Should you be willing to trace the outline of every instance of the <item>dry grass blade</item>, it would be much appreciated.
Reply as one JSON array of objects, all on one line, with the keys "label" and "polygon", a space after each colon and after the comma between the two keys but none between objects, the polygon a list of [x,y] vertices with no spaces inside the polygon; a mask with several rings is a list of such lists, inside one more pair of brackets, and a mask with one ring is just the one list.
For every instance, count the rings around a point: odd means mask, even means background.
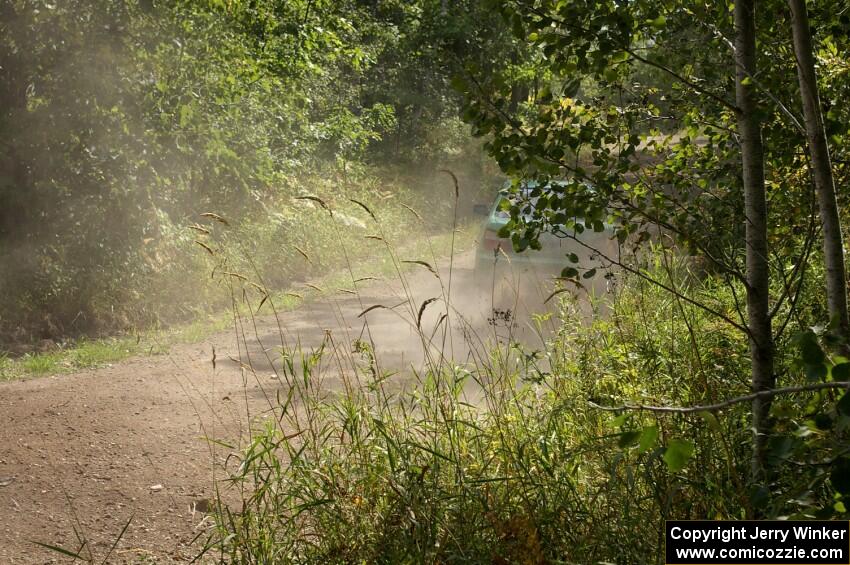
[{"label": "dry grass blade", "polygon": [[306,261],[312,265],[313,263],[311,259],[307,253],[299,247],[297,246],[293,246],[297,252],[303,256],[304,257]]},{"label": "dry grass blade", "polygon": [[448,318],[448,313],[444,312],[440,317],[435,325],[431,334],[431,340],[436,336],[439,329]]},{"label": "dry grass blade", "polygon": [[305,283],[305,286],[314,290],[320,293],[324,293],[326,291],[325,290],[318,286],[314,284],[310,283]]},{"label": "dry grass blade", "polygon": [[546,304],[553,298],[563,293],[568,291],[569,290],[565,288],[561,288],[556,290],[549,294],[545,300],[544,299],[544,304]]},{"label": "dry grass blade", "polygon": [[377,222],[377,218],[368,206],[362,202],[358,200],[354,199],[348,199],[352,202],[356,204],[365,210],[373,220]]},{"label": "dry grass blade", "polygon": [[428,269],[435,277],[439,278],[439,275],[435,269],[428,263],[424,261],[420,260],[402,260],[401,263],[416,264],[424,267]]},{"label": "dry grass blade", "polygon": [[403,203],[400,205],[410,212],[418,219],[421,221],[423,221],[422,217],[416,210],[409,206]]},{"label": "dry grass blade", "polygon": [[206,244],[200,241],[196,240],[193,242],[204,248],[210,255],[214,256],[215,254],[213,250]]},{"label": "dry grass blade", "polygon": [[123,538],[133,519],[135,513],[133,513],[128,520],[115,540],[109,551],[104,558],[103,565],[106,565],[120,542]]},{"label": "dry grass blade", "polygon": [[256,309],[255,314],[259,312],[261,308],[264,304],[270,297],[270,295],[269,294],[265,294],[258,305]]},{"label": "dry grass blade", "polygon": [[357,292],[354,290],[342,288],[337,288],[336,290],[340,292],[353,295],[357,295]]},{"label": "dry grass blade", "polygon": [[389,309],[385,306],[380,304],[376,304],[376,305],[371,306],[362,311],[357,317],[359,318],[364,316],[368,313],[374,310],[379,309]]},{"label": "dry grass blade", "polygon": [[248,281],[247,277],[238,273],[226,271],[225,271],[221,274],[228,276],[236,278],[244,281]]},{"label": "dry grass blade", "polygon": [[332,214],[332,212],[330,208],[325,201],[318,197],[310,195],[303,196],[295,197],[296,200],[305,200],[312,201],[318,203],[321,207],[327,211]]},{"label": "dry grass blade", "polygon": [[358,278],[354,280],[354,283],[357,283],[367,281],[375,281],[379,280],[379,278],[372,276],[367,276],[359,278]]},{"label": "dry grass blade", "polygon": [[421,322],[424,312],[428,305],[438,300],[438,297],[433,297],[424,301],[420,306],[417,318],[417,327],[421,328]]},{"label": "dry grass blade", "polygon": [[450,170],[446,169],[440,169],[440,172],[446,173],[452,178],[454,186],[455,198],[458,199],[459,197],[459,182],[456,175]]},{"label": "dry grass blade", "polygon": [[78,553],[75,553],[69,550],[56,546],[36,541],[32,541],[32,543],[39,546],[49,550],[66,556],[72,558],[76,561],[76,560],[85,561],[84,557]]},{"label": "dry grass blade", "polygon": [[384,238],[379,235],[372,234],[364,236],[367,239],[371,239],[381,241],[385,241]]},{"label": "dry grass blade", "polygon": [[207,229],[203,227],[198,224],[194,224],[189,226],[187,226],[191,229],[203,234],[209,235],[211,232]]},{"label": "dry grass blade", "polygon": [[200,214],[201,217],[208,218],[214,220],[227,226],[231,224],[224,218],[218,214],[210,212]]},{"label": "dry grass blade", "polygon": [[[560,288],[550,293],[543,303],[545,304],[549,302],[552,298],[563,293],[571,291],[567,288]],[[575,284],[578,288],[585,288],[579,282],[568,279],[563,279]]]}]

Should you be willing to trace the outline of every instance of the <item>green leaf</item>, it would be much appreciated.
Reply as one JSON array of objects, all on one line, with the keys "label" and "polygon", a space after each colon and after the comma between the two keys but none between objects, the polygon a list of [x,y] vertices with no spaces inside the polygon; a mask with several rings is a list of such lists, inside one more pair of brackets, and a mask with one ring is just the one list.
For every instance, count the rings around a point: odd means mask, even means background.
[{"label": "green leaf", "polygon": [[836,365],[832,367],[831,371],[832,377],[834,381],[845,381],[850,380],[850,362],[845,362]]},{"label": "green leaf", "polygon": [[620,51],[616,53],[615,53],[612,59],[613,62],[620,63],[625,62],[629,57],[629,53],[625,51]]},{"label": "green leaf", "polygon": [[749,490],[749,498],[752,506],[757,509],[761,509],[766,508],[770,501],[771,495],[770,490],[762,484],[751,486]]},{"label": "green leaf", "polygon": [[803,361],[806,365],[814,365],[823,364],[826,358],[824,353],[817,340],[817,336],[811,331],[806,331],[798,336],[797,340],[800,348]]},{"label": "green leaf", "polygon": [[576,278],[579,273],[577,269],[573,267],[565,267],[561,272],[561,278]]},{"label": "green leaf", "polygon": [[654,27],[658,29],[662,28],[665,26],[666,22],[666,17],[663,15],[661,15],[656,18],[650,21],[649,23]]},{"label": "green leaf", "polygon": [[74,559],[85,560],[82,556],[69,550],[56,546],[36,541],[32,541],[34,544],[49,550],[66,556]]},{"label": "green leaf", "polygon": [[587,271],[583,274],[583,279],[588,279],[594,277],[596,273],[596,269],[594,268]]},{"label": "green leaf", "polygon": [[638,449],[639,453],[644,453],[653,447],[658,439],[659,433],[658,426],[646,426],[641,432]]},{"label": "green leaf", "polygon": [[811,381],[816,382],[825,380],[828,373],[828,370],[826,366],[822,364],[816,365],[806,365],[805,370],[806,375],[808,380]]},{"label": "green leaf", "polygon": [[850,495],[850,459],[843,457],[836,463],[835,463],[830,473],[830,479],[835,490],[845,496]]},{"label": "green leaf", "polygon": [[581,85],[581,77],[577,77],[569,81],[564,85],[562,93],[564,98],[571,98],[575,97],[578,92]]},{"label": "green leaf", "polygon": [[840,415],[845,416],[850,416],[850,392],[846,392],[837,403],[836,406],[836,410]]},{"label": "green leaf", "polygon": [[787,434],[778,434],[770,437],[768,444],[768,448],[767,452],[769,460],[773,465],[777,465],[786,460],[799,448],[800,444],[799,439]]},{"label": "green leaf", "polygon": [[634,430],[626,431],[621,433],[619,438],[618,445],[620,448],[624,448],[629,447],[637,443],[641,436],[642,431]]},{"label": "green leaf", "polygon": [[189,105],[181,105],[179,112],[179,124],[181,128],[186,127],[189,123],[193,115],[193,108]]},{"label": "green leaf", "polygon": [[700,416],[706,423],[711,430],[717,433],[722,433],[722,429],[716,415],[707,411],[703,411],[699,413]]},{"label": "green leaf", "polygon": [[663,456],[664,461],[671,472],[677,472],[682,470],[693,455],[694,451],[694,444],[688,440],[674,439],[669,441]]}]

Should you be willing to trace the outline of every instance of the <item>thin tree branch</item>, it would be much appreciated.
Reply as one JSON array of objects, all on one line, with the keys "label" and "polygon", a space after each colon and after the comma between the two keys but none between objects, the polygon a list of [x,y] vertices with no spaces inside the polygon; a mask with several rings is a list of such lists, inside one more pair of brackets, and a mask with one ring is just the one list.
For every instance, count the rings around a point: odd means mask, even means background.
[{"label": "thin tree branch", "polygon": [[[706,95],[728,109],[736,113],[740,113],[740,109],[734,104],[722,97],[701,86],[670,68],[660,63],[652,61],[640,55],[628,45],[620,44],[618,47],[639,61],[664,72],[668,74],[680,82],[686,85],[698,93]],[[539,17],[545,17],[555,21],[560,25],[580,31],[586,34],[591,33],[590,30],[560,18],[556,18],[549,14],[542,14],[538,8],[529,7],[533,13]]]},{"label": "thin tree branch", "polygon": [[558,230],[559,233],[554,234],[573,240],[580,245],[595,253],[611,264],[615,265],[659,287],[686,302],[715,316],[729,324],[729,325],[750,336],[750,329],[745,325],[740,324],[728,316],[712,308],[677,291],[669,285],[657,280],[643,272],[627,265],[619,260],[610,257],[598,249],[591,246],[582,241],[577,237],[562,230]]},{"label": "thin tree branch", "polygon": [[831,389],[850,389],[850,382],[826,382],[805,385],[764,390],[741,396],[732,398],[713,404],[681,407],[671,406],[657,406],[638,404],[625,404],[618,406],[604,406],[588,400],[589,405],[600,410],[616,412],[625,411],[643,411],[657,413],[690,414],[704,412],[717,412],[738,404],[752,401],[756,399],[766,399],[781,395],[808,392]]},{"label": "thin tree branch", "polygon": [[632,49],[628,47],[623,47],[623,50],[639,61],[647,65],[654,67],[667,73],[679,81],[688,86],[698,93],[704,94],[735,113],[739,113],[740,109],[736,105],[731,103],[722,97],[714,93],[707,89],[701,87],[696,83],[677,73],[673,70],[659,63],[654,62],[645,58],[638,54]]},{"label": "thin tree branch", "polygon": [[[789,108],[780,100],[762,83],[751,73],[744,69],[744,71],[753,83],[773,101],[784,115],[790,120],[793,127],[800,133],[805,135],[805,130],[799,120]],[[715,26],[710,26],[713,33],[725,43],[731,50],[734,56],[736,49],[734,43],[726,37]]]}]

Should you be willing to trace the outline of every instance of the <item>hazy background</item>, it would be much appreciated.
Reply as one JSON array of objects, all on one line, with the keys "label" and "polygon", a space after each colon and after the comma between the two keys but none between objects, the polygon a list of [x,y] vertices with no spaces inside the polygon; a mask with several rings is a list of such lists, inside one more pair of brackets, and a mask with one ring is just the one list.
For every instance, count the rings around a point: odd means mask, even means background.
[{"label": "hazy background", "polygon": [[[74,0],[21,0],[0,3],[0,265],[0,347],[17,353],[83,336],[165,325],[196,316],[223,298],[209,283],[210,258],[194,241],[200,228],[222,227],[199,214],[211,211],[227,219],[230,228],[208,236],[252,254],[270,285],[278,287],[339,266],[338,230],[328,223],[324,212],[297,197],[317,195],[349,218],[355,232],[364,230],[366,213],[348,199],[364,201],[402,241],[421,231],[443,231],[449,227],[454,205],[451,178],[437,171],[450,168],[460,178],[463,214],[483,191],[485,202],[496,186],[494,170],[460,118],[461,98],[449,84],[465,63],[483,73],[510,59],[514,44],[503,37],[504,22],[474,2],[294,1],[259,7],[253,2],[197,2]],[[419,210],[418,220],[399,204]]]}]

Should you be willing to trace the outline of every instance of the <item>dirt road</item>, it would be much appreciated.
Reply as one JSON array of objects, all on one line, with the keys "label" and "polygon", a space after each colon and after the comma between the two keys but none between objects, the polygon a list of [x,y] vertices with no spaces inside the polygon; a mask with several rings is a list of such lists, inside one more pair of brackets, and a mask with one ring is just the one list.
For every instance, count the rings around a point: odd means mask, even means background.
[{"label": "dirt road", "polygon": [[[42,542],[77,551],[83,539],[95,557],[102,560],[129,520],[129,525],[109,563],[183,563],[199,551],[192,540],[207,529],[203,508],[212,495],[214,480],[223,478],[220,464],[227,453],[213,453],[204,437],[222,438],[243,446],[249,417],[268,408],[267,397],[282,386],[264,356],[282,341],[276,319],[268,315],[258,318],[248,348],[257,375],[239,370],[245,358],[244,343],[237,344],[236,331],[226,331],[198,344],[175,346],[168,355],[134,358],[107,368],[0,385],[0,565],[65,562],[71,561],[32,542]],[[366,318],[383,368],[400,370],[422,362],[422,348],[409,321],[395,311],[381,308],[360,317],[362,310],[378,303],[389,307],[405,302],[406,294],[398,281],[372,281],[356,295],[334,292],[279,317],[285,337],[290,343],[300,342],[305,350],[319,345],[329,334],[345,345],[364,336]],[[474,303],[476,290],[471,289],[471,253],[458,258],[453,273],[453,302]],[[415,305],[441,293],[440,283],[426,268],[409,273]],[[447,268],[440,269],[444,287],[448,279]]]}]

